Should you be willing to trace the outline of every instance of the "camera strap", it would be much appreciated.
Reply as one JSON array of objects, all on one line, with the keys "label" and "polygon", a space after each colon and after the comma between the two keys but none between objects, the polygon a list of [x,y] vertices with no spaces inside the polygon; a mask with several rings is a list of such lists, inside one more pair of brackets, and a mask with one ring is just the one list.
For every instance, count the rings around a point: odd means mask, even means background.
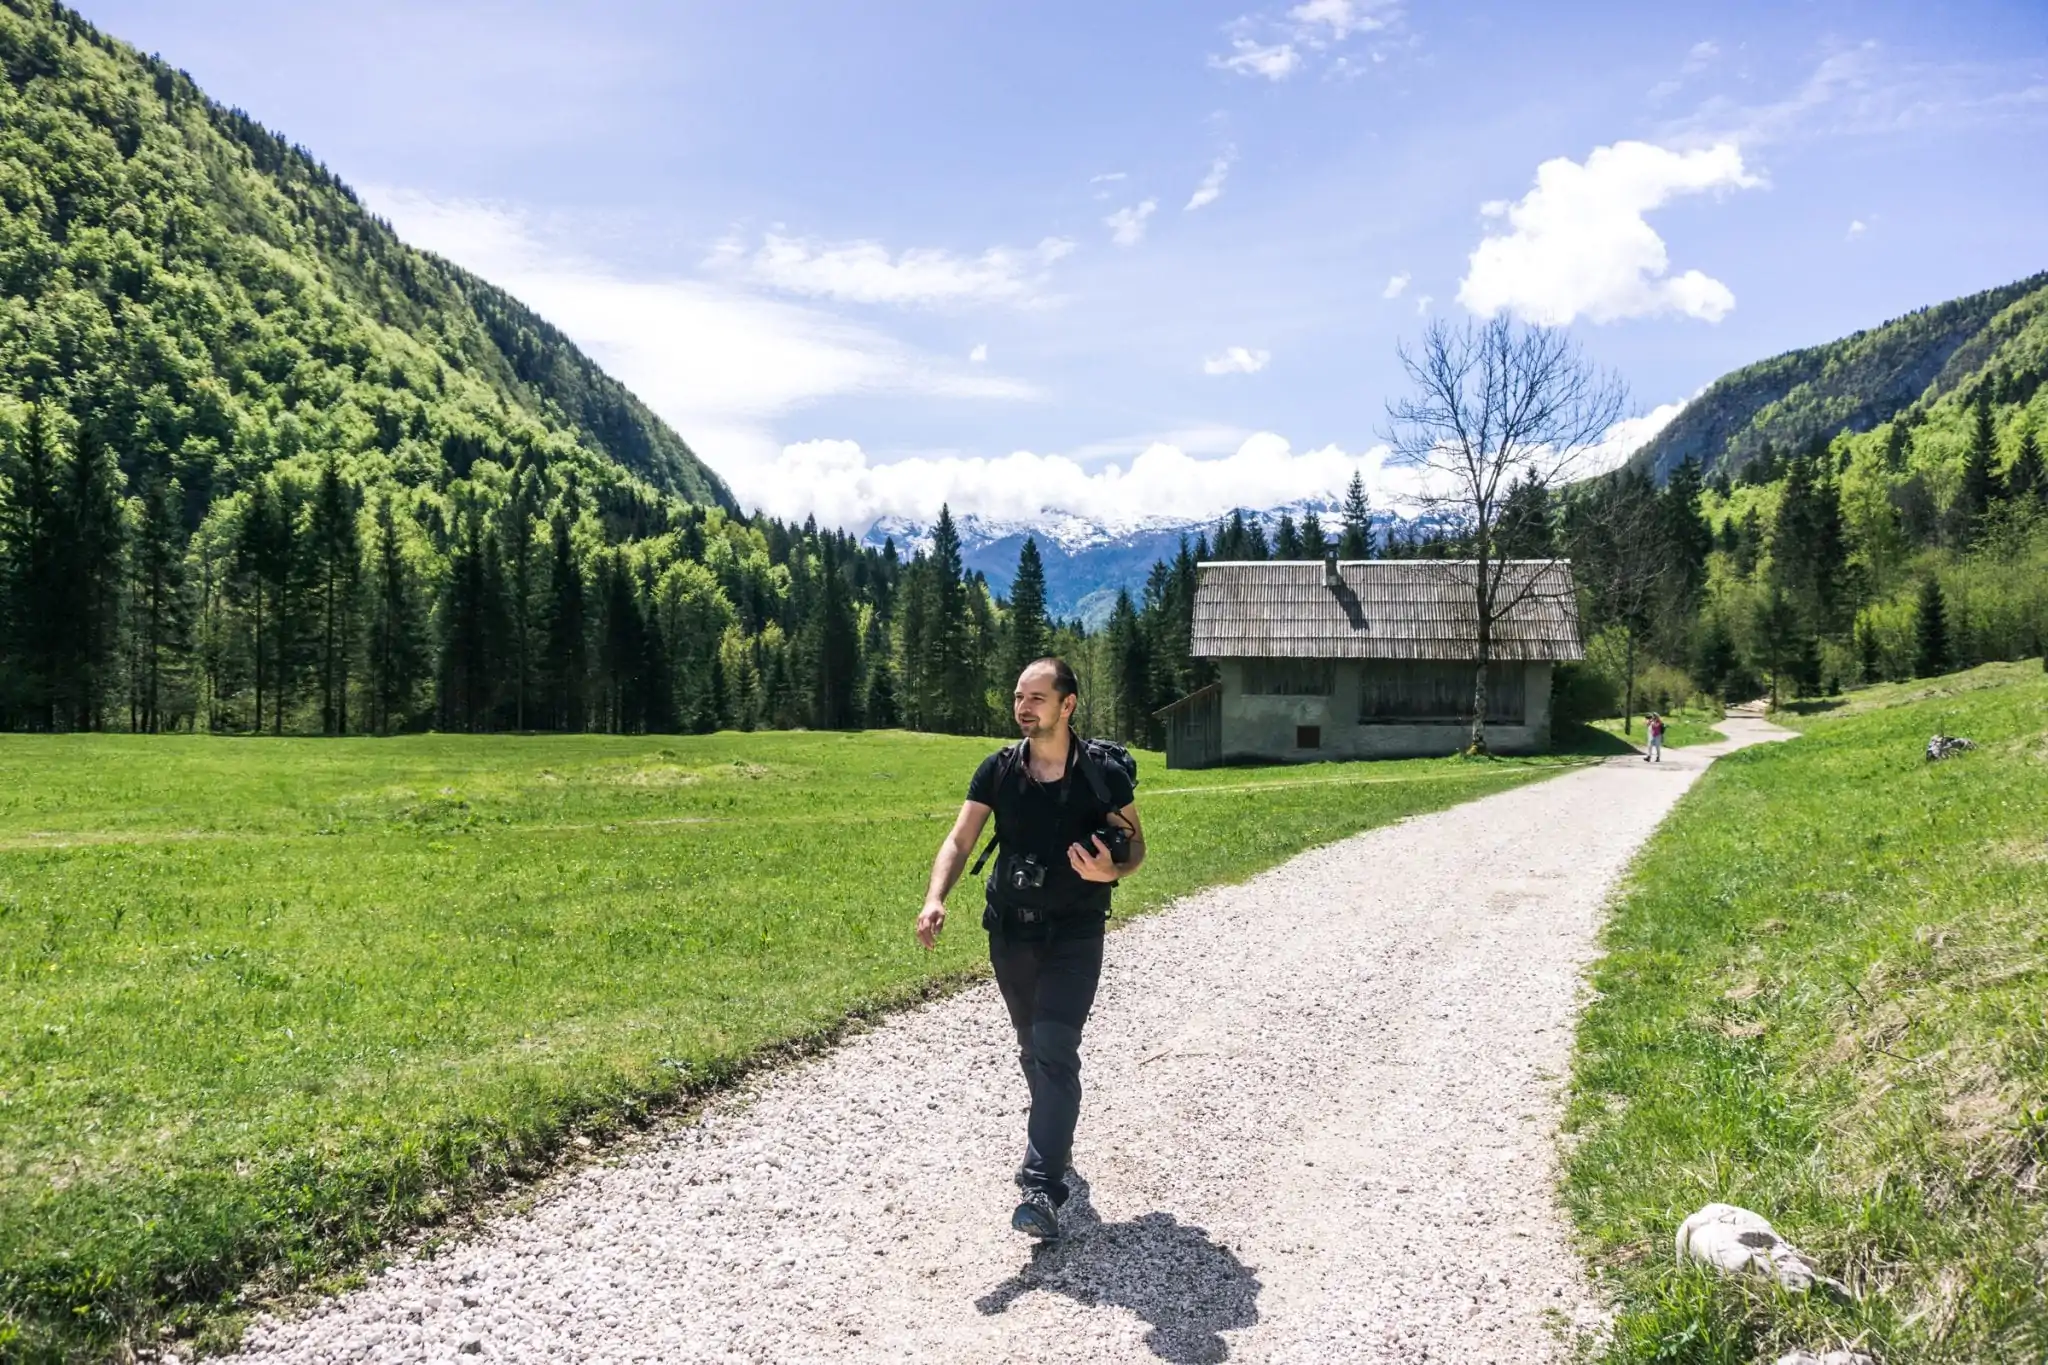
[{"label": "camera strap", "polygon": [[[1121,826],[1125,823],[1112,802],[1107,783],[1097,761],[1088,749],[1088,741],[1075,737],[1070,741],[1075,747],[1072,764],[1082,771],[1106,818]],[[1021,770],[1029,781],[1027,741],[1021,740],[1005,748],[999,761],[996,786],[999,793],[1012,775]],[[992,835],[969,870],[968,876],[979,876],[999,845],[1001,837],[999,828]],[[1064,785],[1061,792],[1062,804],[1067,793]]]}]

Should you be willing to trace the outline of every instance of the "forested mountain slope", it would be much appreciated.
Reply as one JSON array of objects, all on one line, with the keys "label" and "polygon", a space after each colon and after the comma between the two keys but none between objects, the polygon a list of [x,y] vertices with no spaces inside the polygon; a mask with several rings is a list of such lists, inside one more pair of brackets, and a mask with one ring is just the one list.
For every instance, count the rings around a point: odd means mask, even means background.
[{"label": "forested mountain slope", "polygon": [[1688,458],[1699,463],[1706,475],[1733,474],[1768,449],[1783,454],[1843,431],[1865,432],[1916,405],[1921,409],[1999,368],[2037,382],[2048,361],[2048,272],[2006,286],[1926,308],[1834,342],[1787,353],[1744,367],[1716,381],[1637,454],[1634,463],[1661,482]]},{"label": "forested mountain slope", "polygon": [[0,0],[0,399],[47,401],[113,454],[130,482],[176,478],[188,527],[197,527],[210,501],[307,447],[380,458],[401,481],[434,481],[487,455],[508,463],[522,453],[614,465],[664,493],[730,508],[730,494],[679,436],[558,332],[500,289],[403,243],[310,154],[202,94],[184,74],[109,37],[49,0]]}]

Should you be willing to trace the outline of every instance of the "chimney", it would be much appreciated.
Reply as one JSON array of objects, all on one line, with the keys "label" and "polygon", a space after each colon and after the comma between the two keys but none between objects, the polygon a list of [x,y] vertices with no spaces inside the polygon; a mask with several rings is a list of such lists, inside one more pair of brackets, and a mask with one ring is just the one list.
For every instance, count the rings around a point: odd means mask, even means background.
[{"label": "chimney", "polygon": [[1336,550],[1328,550],[1324,555],[1325,587],[1334,590],[1342,587],[1342,581],[1338,569],[1338,558]]}]

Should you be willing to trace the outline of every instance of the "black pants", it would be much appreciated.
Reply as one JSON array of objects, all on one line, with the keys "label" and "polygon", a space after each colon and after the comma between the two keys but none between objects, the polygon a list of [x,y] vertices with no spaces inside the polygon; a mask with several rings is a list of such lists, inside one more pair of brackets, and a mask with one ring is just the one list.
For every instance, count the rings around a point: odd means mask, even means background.
[{"label": "black pants", "polygon": [[1099,932],[1039,941],[1016,941],[997,931],[990,935],[990,962],[1018,1039],[1020,1063],[1031,1098],[1023,1176],[1026,1187],[1046,1190],[1058,1204],[1068,1194],[1063,1176],[1069,1163],[1082,1095],[1079,1050],[1082,1028],[1092,1007],[1100,975],[1104,940]]}]

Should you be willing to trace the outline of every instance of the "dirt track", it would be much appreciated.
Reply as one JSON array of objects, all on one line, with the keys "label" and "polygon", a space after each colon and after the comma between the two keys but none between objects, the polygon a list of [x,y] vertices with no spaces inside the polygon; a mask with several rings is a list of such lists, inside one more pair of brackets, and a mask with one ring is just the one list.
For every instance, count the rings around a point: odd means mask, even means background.
[{"label": "dirt track", "polygon": [[[1086,1099],[1075,1159],[1088,1189],[1070,1208],[1068,1240],[1036,1255],[1007,1225],[1025,1101],[1000,1003],[986,985],[899,1016],[822,1057],[771,1075],[620,1162],[566,1181],[535,1209],[438,1258],[399,1265],[366,1288],[295,1322],[258,1324],[244,1346],[250,1357],[302,1361],[530,1360],[535,1361],[1542,1361],[1601,1316],[1553,1203],[1555,1121],[1580,979],[1613,880],[1716,749],[1671,751],[1661,767],[1627,758],[1348,839],[1240,885],[1199,894],[1115,934],[1084,1052]],[[1742,743],[1784,734],[1740,717],[1724,727]],[[964,912],[950,932],[977,932]]]}]

